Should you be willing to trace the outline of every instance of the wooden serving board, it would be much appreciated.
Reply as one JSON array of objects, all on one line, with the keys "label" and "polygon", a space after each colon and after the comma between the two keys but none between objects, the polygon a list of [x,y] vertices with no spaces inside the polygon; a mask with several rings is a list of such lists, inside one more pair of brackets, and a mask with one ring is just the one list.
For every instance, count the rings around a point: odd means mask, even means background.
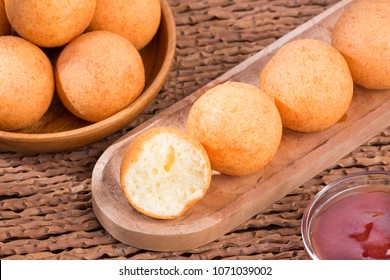
[{"label": "wooden serving board", "polygon": [[282,141],[278,151],[270,163],[256,173],[242,177],[237,177],[213,174],[211,186],[203,199],[188,210],[183,216],[173,220],[159,220],[148,217],[139,213],[130,206],[122,192],[119,180],[119,169],[123,153],[130,142],[140,133],[154,126],[174,126],[184,130],[188,112],[192,105],[204,92],[218,84],[229,80],[245,82],[257,85],[260,71],[277,49],[289,41],[300,38],[311,38],[320,39],[330,43],[330,34],[337,19],[351,0],[345,0],[290,33],[231,70],[135,129],[108,148],[96,164],[92,179],[92,193],[94,210],[103,227],[118,240],[136,247],[151,250],[167,251],[174,250],[186,250],[200,246],[212,241],[244,222],[293,190],[383,130],[390,125],[390,90],[376,91],[368,90],[356,85],[352,104],[344,117],[336,124],[325,131],[312,133],[298,133],[284,128]]}]

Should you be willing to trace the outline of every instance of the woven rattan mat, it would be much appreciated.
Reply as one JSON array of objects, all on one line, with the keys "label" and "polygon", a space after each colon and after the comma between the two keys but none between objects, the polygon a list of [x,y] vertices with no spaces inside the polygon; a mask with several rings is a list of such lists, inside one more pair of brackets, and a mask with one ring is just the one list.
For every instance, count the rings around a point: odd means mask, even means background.
[{"label": "woven rattan mat", "polygon": [[111,143],[136,126],[227,71],[296,27],[333,5],[338,0],[297,0],[293,1],[237,0],[193,0],[189,1],[169,0],[177,25],[177,50],[174,64],[165,86],[154,102],[139,118],[122,131],[91,145],[63,153],[31,155],[19,153],[0,152],[0,258],[5,259],[228,259],[306,259],[300,234],[300,223],[304,209],[310,199],[327,183],[348,173],[370,169],[390,170],[390,127],[386,130],[285,197],[226,235],[211,243],[197,249],[181,252],[153,252],[138,249],[118,242],[103,229],[95,217],[91,204],[91,176],[94,165],[100,156]]}]

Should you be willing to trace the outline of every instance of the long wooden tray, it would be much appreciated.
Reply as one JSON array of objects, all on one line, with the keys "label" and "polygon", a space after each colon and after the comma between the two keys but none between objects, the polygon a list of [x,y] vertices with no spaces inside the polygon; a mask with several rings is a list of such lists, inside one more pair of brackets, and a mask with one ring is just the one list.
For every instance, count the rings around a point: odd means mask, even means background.
[{"label": "long wooden tray", "polygon": [[140,214],[131,207],[122,193],[119,181],[119,169],[123,152],[127,146],[139,133],[152,127],[165,125],[178,127],[184,129],[190,107],[204,92],[218,84],[229,80],[245,82],[257,85],[260,71],[277,49],[289,41],[300,38],[313,38],[330,42],[330,33],[337,19],[351,0],[345,0],[301,26],[223,75],[130,132],[108,148],[98,161],[93,172],[92,183],[93,208],[103,227],[118,240],[139,248],[163,251],[191,249],[208,243],[236,227],[290,192],[383,130],[390,125],[390,90],[372,91],[356,86],[352,103],[346,115],[336,124],[325,131],[313,133],[298,133],[284,128],[282,143],[276,155],[268,165],[252,175],[241,177],[234,177],[217,174],[213,175],[211,185],[205,197],[180,218],[173,220],[157,220]]}]

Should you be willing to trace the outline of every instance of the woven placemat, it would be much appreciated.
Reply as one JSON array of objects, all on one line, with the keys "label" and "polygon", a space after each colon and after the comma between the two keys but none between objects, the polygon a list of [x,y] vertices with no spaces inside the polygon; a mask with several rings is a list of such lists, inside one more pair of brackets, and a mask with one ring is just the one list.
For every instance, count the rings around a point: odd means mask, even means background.
[{"label": "woven placemat", "polygon": [[0,258],[5,259],[214,259],[306,259],[300,234],[300,223],[304,209],[308,202],[325,184],[346,174],[358,171],[375,169],[390,170],[390,127],[380,134],[270,207],[212,243],[193,250],[178,252],[154,252],[142,250],[120,243],[104,230],[95,217],[91,203],[91,176],[95,163],[107,147],[128,131],[227,71],[296,27],[333,5],[337,0],[256,1],[242,0],[193,0],[189,1],[169,0],[177,25],[177,48],[175,61],[165,85],[153,103],[133,122],[121,131],[96,143],[67,152],[47,154],[0,153]]}]

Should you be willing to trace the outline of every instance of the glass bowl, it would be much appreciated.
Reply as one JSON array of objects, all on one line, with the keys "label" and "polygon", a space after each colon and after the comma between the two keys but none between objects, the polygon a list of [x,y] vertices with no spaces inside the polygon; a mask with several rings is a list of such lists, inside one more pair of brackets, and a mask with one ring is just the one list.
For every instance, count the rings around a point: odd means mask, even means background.
[{"label": "glass bowl", "polygon": [[390,171],[366,171],[345,176],[329,184],[322,189],[307,206],[304,213],[301,226],[303,243],[308,256],[313,260],[326,259],[390,259]]}]

